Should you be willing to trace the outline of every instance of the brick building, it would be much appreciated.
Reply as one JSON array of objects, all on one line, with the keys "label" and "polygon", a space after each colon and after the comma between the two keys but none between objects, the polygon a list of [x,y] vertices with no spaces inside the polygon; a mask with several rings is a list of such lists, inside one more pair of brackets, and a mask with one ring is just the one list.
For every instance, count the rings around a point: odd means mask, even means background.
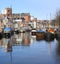
[{"label": "brick building", "polygon": [[28,22],[30,21],[30,14],[28,13],[13,13],[12,15],[13,19],[19,19],[24,18],[25,20],[23,21]]},{"label": "brick building", "polygon": [[12,8],[6,8],[2,10],[2,15],[3,15],[9,18],[12,18]]}]

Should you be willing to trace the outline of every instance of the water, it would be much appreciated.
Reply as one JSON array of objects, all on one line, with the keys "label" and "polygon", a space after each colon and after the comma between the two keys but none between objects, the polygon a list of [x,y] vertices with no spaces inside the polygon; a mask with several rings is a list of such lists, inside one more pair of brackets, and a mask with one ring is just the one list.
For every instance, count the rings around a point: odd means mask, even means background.
[{"label": "water", "polygon": [[15,34],[15,35],[8,39],[4,38],[1,40],[0,41],[0,64],[60,64],[60,41],[58,41],[55,39],[52,41],[46,41],[44,40],[36,41],[36,38],[31,36],[30,33],[23,33],[25,34],[21,33],[18,35]]}]

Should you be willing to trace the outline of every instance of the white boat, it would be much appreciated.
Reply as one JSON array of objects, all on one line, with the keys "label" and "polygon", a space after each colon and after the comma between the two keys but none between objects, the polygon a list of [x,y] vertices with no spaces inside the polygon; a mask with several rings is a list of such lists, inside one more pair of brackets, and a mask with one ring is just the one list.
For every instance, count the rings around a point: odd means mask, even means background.
[{"label": "white boat", "polygon": [[31,33],[32,35],[36,35],[36,30],[32,30]]}]

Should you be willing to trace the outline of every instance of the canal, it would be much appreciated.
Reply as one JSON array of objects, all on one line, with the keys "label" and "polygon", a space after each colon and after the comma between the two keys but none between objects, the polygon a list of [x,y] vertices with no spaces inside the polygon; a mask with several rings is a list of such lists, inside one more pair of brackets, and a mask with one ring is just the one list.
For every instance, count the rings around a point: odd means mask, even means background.
[{"label": "canal", "polygon": [[13,34],[15,35],[11,36],[11,38],[7,38],[9,39],[5,38],[1,39],[0,42],[0,64],[60,64],[60,41],[58,41],[55,39],[51,41],[41,40],[37,41],[35,36],[33,36],[29,33],[19,33],[21,34],[16,35],[18,34]]}]

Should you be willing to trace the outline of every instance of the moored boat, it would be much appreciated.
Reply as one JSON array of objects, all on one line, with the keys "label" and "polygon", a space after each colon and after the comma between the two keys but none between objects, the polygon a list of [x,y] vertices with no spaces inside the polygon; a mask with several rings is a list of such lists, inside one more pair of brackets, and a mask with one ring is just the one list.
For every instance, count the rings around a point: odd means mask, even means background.
[{"label": "moored boat", "polygon": [[11,28],[9,27],[5,27],[4,30],[4,37],[6,38],[10,38],[11,36]]},{"label": "moored boat", "polygon": [[32,30],[31,31],[31,35],[36,35],[36,30],[34,29]]},{"label": "moored boat", "polygon": [[45,31],[41,30],[37,30],[36,35],[36,40],[40,40],[44,39],[44,37]]},{"label": "moored boat", "polygon": [[3,29],[0,28],[0,39],[4,38],[3,37]]},{"label": "moored boat", "polygon": [[51,29],[46,30],[45,37],[45,39],[50,40],[55,38],[55,33],[54,29],[51,28]]}]

